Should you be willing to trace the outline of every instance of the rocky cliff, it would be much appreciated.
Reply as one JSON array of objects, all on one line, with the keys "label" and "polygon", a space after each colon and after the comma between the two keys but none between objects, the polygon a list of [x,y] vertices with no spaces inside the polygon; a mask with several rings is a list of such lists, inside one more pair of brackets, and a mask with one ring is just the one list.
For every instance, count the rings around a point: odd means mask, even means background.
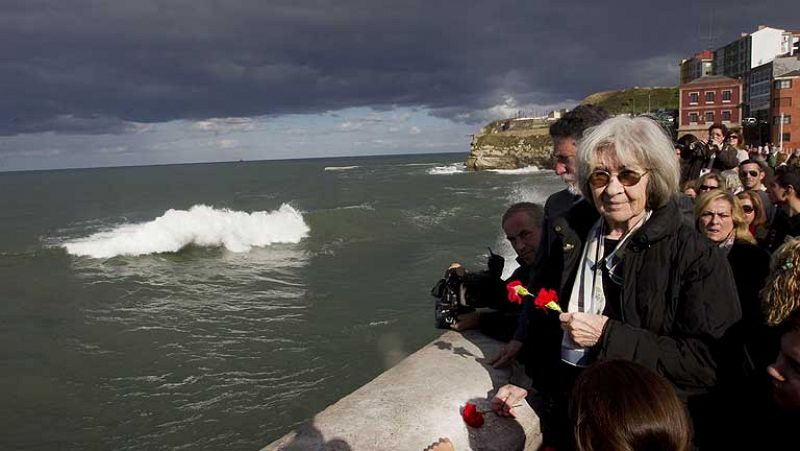
[{"label": "rocky cliff", "polygon": [[547,121],[536,119],[507,119],[488,124],[477,134],[473,135],[470,152],[465,166],[471,170],[496,169],[514,169],[529,166],[549,168],[552,148],[552,142],[548,134],[548,125]]},{"label": "rocky cliff", "polygon": [[[496,169],[513,169],[532,165],[542,168],[551,168],[552,141],[547,133],[550,122],[543,119],[522,118],[520,119],[506,119],[490,123],[473,136],[469,155],[466,162],[467,168],[471,170]],[[659,88],[635,87],[621,90],[599,92],[588,96],[580,103],[600,105],[613,114],[622,114],[639,115],[656,111],[673,110],[677,111],[678,88]]]}]

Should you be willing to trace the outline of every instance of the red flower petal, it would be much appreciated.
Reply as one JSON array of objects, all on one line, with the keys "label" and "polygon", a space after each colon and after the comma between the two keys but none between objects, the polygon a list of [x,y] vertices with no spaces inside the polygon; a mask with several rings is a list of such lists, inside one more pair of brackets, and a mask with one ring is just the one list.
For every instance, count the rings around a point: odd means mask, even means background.
[{"label": "red flower petal", "polygon": [[477,428],[481,427],[484,423],[484,419],[482,413],[478,411],[476,405],[468,402],[465,406],[463,410],[462,416],[466,424],[472,427]]},{"label": "red flower petal", "polygon": [[558,297],[556,292],[552,289],[547,289],[541,288],[534,301],[535,306],[540,308],[545,309],[547,304],[553,301],[558,302]]},{"label": "red flower petal", "polygon": [[519,280],[515,280],[508,283],[506,287],[507,288],[508,298],[510,302],[520,304],[522,303],[522,299],[516,290],[516,287],[522,285]]}]

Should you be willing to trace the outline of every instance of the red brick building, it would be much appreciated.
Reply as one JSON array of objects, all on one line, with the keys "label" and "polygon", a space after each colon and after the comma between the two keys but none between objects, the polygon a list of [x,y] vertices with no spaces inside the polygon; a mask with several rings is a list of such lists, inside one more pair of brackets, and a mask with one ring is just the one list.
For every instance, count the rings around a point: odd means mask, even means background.
[{"label": "red brick building", "polygon": [[783,148],[791,150],[800,148],[800,70],[796,70],[774,78],[772,90],[772,143],[779,145],[783,137]]},{"label": "red brick building", "polygon": [[711,75],[698,78],[688,83],[680,85],[679,122],[678,137],[691,133],[704,140],[705,132],[712,123],[719,122],[730,128],[737,129],[741,128],[742,118],[742,104],[743,86],[740,80],[718,75]]}]

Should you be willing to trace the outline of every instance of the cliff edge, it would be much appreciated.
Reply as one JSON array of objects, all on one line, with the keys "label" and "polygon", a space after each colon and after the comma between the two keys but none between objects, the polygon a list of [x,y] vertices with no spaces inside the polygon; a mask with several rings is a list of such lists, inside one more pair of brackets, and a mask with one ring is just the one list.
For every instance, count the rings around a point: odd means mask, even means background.
[{"label": "cliff edge", "polygon": [[[473,137],[466,163],[467,170],[499,169],[514,169],[532,165],[541,168],[551,168],[552,141],[548,133],[549,121],[543,118],[518,118],[499,120],[486,125]],[[636,116],[653,112],[674,111],[677,115],[678,95],[678,87],[635,87],[621,90],[599,92],[587,96],[581,103],[602,106],[612,114],[623,114]],[[671,124],[661,123],[667,127]]]},{"label": "cliff edge", "polygon": [[520,118],[518,119],[507,119],[493,122],[482,128],[479,133],[474,135],[470,147],[470,153],[466,162],[467,169],[472,170],[497,169],[514,169],[527,166],[550,167],[552,141],[548,134],[549,123],[542,119]]}]

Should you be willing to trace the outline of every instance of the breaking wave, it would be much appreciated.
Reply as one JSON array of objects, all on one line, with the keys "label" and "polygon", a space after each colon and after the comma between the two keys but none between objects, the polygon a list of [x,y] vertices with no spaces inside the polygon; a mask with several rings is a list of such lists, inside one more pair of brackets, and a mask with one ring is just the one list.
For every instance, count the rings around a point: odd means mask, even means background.
[{"label": "breaking wave", "polygon": [[344,171],[358,168],[361,166],[330,166],[328,167],[324,167],[323,170],[326,171]]},{"label": "breaking wave", "polygon": [[493,169],[489,170],[489,171],[501,174],[525,174],[538,173],[543,171],[535,166],[528,166],[523,168],[513,169]]},{"label": "breaking wave", "polygon": [[437,166],[426,171],[430,175],[449,175],[461,173],[466,173],[466,165],[463,163],[455,163],[445,166]]},{"label": "breaking wave", "polygon": [[96,233],[88,237],[69,241],[62,245],[69,254],[97,258],[109,258],[117,256],[137,256],[156,253],[176,252],[191,244],[203,247],[223,247],[233,252],[247,252],[254,246],[265,246],[281,243],[296,243],[308,235],[309,228],[304,221],[301,213],[288,204],[283,204],[279,209],[272,211],[258,211],[250,213],[225,209],[217,209],[204,205],[196,205],[187,210],[168,210],[160,217],[146,223],[125,224],[108,231]]}]

